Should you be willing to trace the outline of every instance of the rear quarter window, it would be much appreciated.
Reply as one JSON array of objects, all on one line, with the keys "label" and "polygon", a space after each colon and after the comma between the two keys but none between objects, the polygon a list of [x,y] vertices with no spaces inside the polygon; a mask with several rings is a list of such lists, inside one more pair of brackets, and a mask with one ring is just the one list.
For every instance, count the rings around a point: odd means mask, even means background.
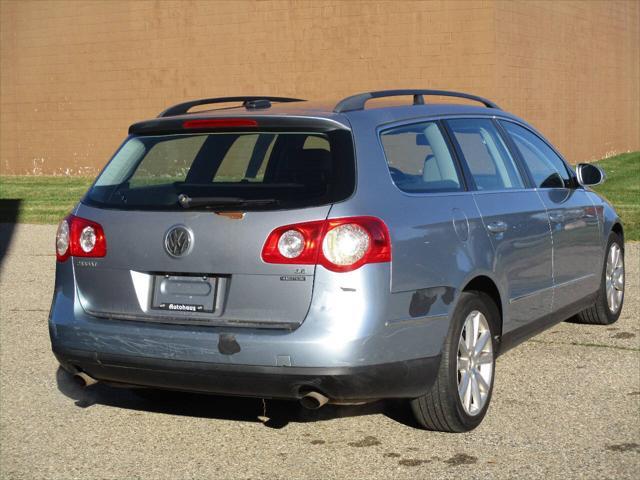
[{"label": "rear quarter window", "polygon": [[408,193],[428,193],[458,191],[462,190],[460,176],[450,151],[438,124],[434,122],[425,122],[392,128],[381,132],[380,137],[391,177],[394,183],[399,189]]}]

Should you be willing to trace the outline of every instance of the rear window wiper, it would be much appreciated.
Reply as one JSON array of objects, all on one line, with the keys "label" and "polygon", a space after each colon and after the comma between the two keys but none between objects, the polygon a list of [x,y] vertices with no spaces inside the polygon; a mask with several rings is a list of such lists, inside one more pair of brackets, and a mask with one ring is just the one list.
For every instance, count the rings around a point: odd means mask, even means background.
[{"label": "rear window wiper", "polygon": [[205,206],[212,207],[221,206],[219,207],[234,206],[250,206],[269,205],[278,203],[279,201],[275,199],[265,198],[267,199],[245,199],[237,197],[191,197],[185,194],[180,194],[178,197],[178,202],[180,206],[186,209],[194,207]]}]

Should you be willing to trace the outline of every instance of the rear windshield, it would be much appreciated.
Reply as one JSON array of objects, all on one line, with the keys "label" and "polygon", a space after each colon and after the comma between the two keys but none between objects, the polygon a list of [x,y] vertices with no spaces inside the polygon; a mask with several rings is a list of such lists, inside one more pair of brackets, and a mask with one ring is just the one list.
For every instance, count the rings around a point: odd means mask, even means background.
[{"label": "rear windshield", "polygon": [[324,205],[344,200],[352,194],[355,186],[353,151],[350,132],[338,130],[329,133],[301,132],[250,132],[133,136],[128,138],[100,175],[84,199],[85,203],[112,208],[161,210],[198,209],[232,210],[239,208],[246,210],[282,209]]}]

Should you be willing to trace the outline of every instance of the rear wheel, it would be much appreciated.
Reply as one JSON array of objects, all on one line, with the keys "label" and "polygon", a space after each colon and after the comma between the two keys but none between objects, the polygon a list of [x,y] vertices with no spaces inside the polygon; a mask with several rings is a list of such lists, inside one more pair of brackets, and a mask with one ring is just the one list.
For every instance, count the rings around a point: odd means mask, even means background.
[{"label": "rear wheel", "polygon": [[431,389],[427,394],[411,401],[411,406],[417,421],[427,429],[448,432],[462,432],[471,430],[480,424],[486,413],[492,394],[495,366],[495,354],[494,333],[499,317],[498,309],[492,300],[485,294],[478,292],[463,292],[453,317],[451,326],[444,347],[438,375]]},{"label": "rear wheel", "polygon": [[608,325],[617,321],[621,313],[624,297],[625,274],[624,267],[624,245],[621,237],[614,232],[610,232],[602,274],[601,285],[595,303],[578,314],[577,319],[578,323],[591,324]]}]

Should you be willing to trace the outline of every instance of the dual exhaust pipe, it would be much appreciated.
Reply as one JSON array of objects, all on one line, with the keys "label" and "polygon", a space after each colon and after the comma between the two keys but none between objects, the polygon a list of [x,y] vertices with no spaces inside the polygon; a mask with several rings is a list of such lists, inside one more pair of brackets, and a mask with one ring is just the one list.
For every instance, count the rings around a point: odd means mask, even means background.
[{"label": "dual exhaust pipe", "polygon": [[[300,400],[300,404],[305,408],[311,410],[317,410],[329,402],[329,398],[322,394],[316,391],[310,391],[303,396]],[[87,373],[80,371],[73,375],[73,378],[80,387],[88,387],[99,382]]]}]

